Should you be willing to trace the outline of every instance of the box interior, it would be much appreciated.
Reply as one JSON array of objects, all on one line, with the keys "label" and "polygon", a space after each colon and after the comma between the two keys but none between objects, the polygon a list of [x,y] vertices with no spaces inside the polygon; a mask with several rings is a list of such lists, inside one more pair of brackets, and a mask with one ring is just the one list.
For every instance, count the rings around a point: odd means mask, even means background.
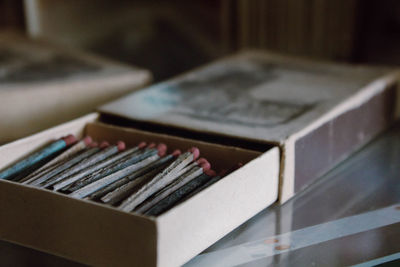
[{"label": "box interior", "polygon": [[[172,208],[156,218],[157,228],[157,261],[160,265],[173,266],[181,265],[192,257],[200,252],[264,208],[276,201],[278,197],[279,168],[280,164],[279,150],[276,146],[263,152],[189,139],[164,134],[154,133],[97,122],[87,124],[85,132],[96,140],[106,140],[114,143],[121,139],[130,147],[141,141],[152,142],[150,141],[163,142],[168,145],[169,152],[175,149],[185,150],[193,146],[199,147],[201,156],[207,158],[216,172],[233,167],[235,163],[242,162],[244,166],[228,175],[213,185]],[[171,241],[175,244],[172,248]]]},{"label": "box interior", "polygon": [[163,134],[202,141],[209,143],[219,144],[228,146],[232,146],[242,148],[260,152],[264,152],[276,146],[281,145],[277,142],[265,140],[260,141],[244,137],[235,137],[225,134],[211,133],[205,130],[201,131],[194,129],[187,129],[175,126],[169,126],[157,123],[145,121],[141,121],[130,118],[126,118],[116,115],[100,112],[100,116],[99,121],[109,124],[124,127],[144,130],[150,132]]},{"label": "box interior", "polygon": [[[23,145],[25,139],[19,140],[22,141],[21,145],[13,148],[7,152],[7,161],[4,153],[0,160],[0,168],[2,169],[16,162],[50,142],[50,140],[54,140],[64,135],[71,133],[80,138],[87,135],[91,136],[94,140],[99,142],[105,140],[112,144],[120,140],[124,141],[128,147],[134,146],[143,141],[148,142],[165,143],[168,147],[168,154],[176,149],[180,149],[181,151],[185,151],[193,146],[198,147],[201,152],[200,157],[206,158],[211,164],[211,168],[218,173],[224,170],[231,169],[237,163],[245,164],[263,154],[258,151],[223,145],[163,134],[149,132],[132,128],[128,128],[104,123],[96,119],[90,118],[86,123],[78,123],[72,128],[53,132],[53,135],[35,139],[36,135],[32,136],[31,141],[27,145]],[[270,145],[264,145],[265,149],[269,150]],[[9,147],[6,144],[5,148]]]},{"label": "box interior", "polygon": [[162,266],[181,265],[251,217],[277,200],[279,165],[279,151],[276,147],[263,153],[241,148],[216,144],[106,124],[99,121],[95,113],[0,147],[0,168],[3,168],[33,152],[50,141],[70,133],[80,137],[90,135],[96,140],[106,140],[112,143],[122,139],[129,147],[141,141],[165,142],[171,151],[176,148],[184,150],[196,145],[201,151],[201,156],[206,157],[212,164],[216,172],[229,167],[240,161],[245,165],[211,186],[156,218],[143,216],[133,213],[128,213],[90,201],[75,199],[69,196],[8,181],[0,181],[0,213],[8,219],[0,221],[0,238],[12,242],[44,251],[90,265],[129,265],[133,262],[150,266]]},{"label": "box interior", "polygon": [[119,140],[123,141],[130,147],[137,145],[141,141],[149,142],[164,143],[168,146],[168,152],[171,152],[176,149],[179,149],[183,152],[193,146],[199,147],[201,153],[200,157],[205,157],[212,165],[212,167],[217,173],[224,169],[229,169],[239,162],[245,164],[262,154],[259,152],[241,148],[216,144],[168,135],[148,132],[131,128],[127,128],[109,125],[99,122],[87,124],[85,134],[90,136],[96,141],[106,140],[111,143],[115,143]]}]

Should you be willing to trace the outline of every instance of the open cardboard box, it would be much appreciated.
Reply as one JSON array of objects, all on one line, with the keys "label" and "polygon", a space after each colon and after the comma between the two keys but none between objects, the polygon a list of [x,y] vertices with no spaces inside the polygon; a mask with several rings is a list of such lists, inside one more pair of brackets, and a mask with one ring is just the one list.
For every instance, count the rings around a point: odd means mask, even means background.
[{"label": "open cardboard box", "polygon": [[186,149],[196,145],[200,150],[202,155],[214,164],[213,169],[231,168],[234,162],[243,162],[245,165],[204,190],[158,217],[147,217],[132,213],[128,213],[90,201],[75,199],[66,195],[23,185],[8,181],[0,181],[0,215],[0,238],[6,240],[90,265],[111,266],[176,266],[181,265],[267,206],[276,201],[278,192],[279,152],[278,147],[270,147],[265,153],[182,138],[104,124],[98,122],[98,114],[92,114],[9,144],[0,148],[0,169],[28,154],[43,145],[68,133],[80,136],[89,135],[96,140],[107,140],[111,142],[122,140],[130,146],[136,145],[139,141],[154,141],[167,143],[169,150],[176,148]]},{"label": "open cardboard box", "polygon": [[[73,121],[0,147],[0,169],[14,162],[50,141],[70,133],[80,136],[89,135],[98,140],[104,139],[113,142],[121,139],[131,146],[143,140],[167,143],[170,149],[197,146],[217,171],[240,161],[245,165],[201,192],[158,217],[148,217],[120,211],[115,208],[49,191],[0,180],[0,227],[0,238],[91,265],[110,266],[176,266],[184,263],[264,208],[277,201],[284,202],[316,180],[321,173],[328,170],[385,129],[398,117],[398,73],[389,73],[387,68],[362,68],[311,62],[258,52],[251,52],[237,55],[125,97],[100,108],[100,113],[91,114]],[[208,112],[207,107],[215,102],[197,92],[210,89],[206,96],[216,94],[218,100],[228,98],[228,102],[218,102]],[[226,103],[231,110],[225,122],[219,117]],[[251,107],[264,116],[258,117],[246,113]],[[207,111],[193,114],[194,106],[198,105],[195,111]]]}]

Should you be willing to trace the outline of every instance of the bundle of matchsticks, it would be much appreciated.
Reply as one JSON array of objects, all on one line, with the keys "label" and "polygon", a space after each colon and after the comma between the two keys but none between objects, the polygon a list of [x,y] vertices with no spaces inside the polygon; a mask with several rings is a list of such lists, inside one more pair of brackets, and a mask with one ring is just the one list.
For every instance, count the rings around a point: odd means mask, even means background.
[{"label": "bundle of matchsticks", "polygon": [[239,163],[228,171],[222,171],[219,176],[212,170],[209,162],[204,158],[199,158],[201,152],[195,146],[184,152],[176,150],[168,154],[166,145],[162,143],[157,144],[141,142],[137,146],[126,148],[125,143],[119,140],[114,146],[105,141],[100,143],[95,142],[88,136],[79,141],[74,135],[69,135],[53,142],[41,149],[0,172],[0,179],[10,180],[27,185],[55,191],[67,194],[74,198],[91,200],[114,206],[119,209],[128,212],[134,212],[156,217],[161,214],[219,180],[223,176],[241,166]]}]

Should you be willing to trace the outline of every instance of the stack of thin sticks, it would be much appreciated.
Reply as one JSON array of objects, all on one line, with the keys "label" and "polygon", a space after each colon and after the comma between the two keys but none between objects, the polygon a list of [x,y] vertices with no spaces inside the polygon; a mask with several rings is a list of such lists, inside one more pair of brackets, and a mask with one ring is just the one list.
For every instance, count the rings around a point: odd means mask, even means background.
[{"label": "stack of thin sticks", "polygon": [[113,206],[123,211],[140,213],[145,215],[156,216],[161,214],[219,180],[223,175],[217,176],[210,164],[205,158],[199,158],[200,152],[198,148],[193,147],[184,152],[176,150],[168,154],[166,144],[161,144],[140,142],[137,146],[126,148],[125,143],[119,140],[114,146],[105,141],[100,143],[94,142],[89,136],[78,141],[72,134],[65,137],[55,141],[33,154],[23,159],[0,172],[0,179],[12,180],[26,185],[55,191],[69,195],[74,198],[91,200]]}]

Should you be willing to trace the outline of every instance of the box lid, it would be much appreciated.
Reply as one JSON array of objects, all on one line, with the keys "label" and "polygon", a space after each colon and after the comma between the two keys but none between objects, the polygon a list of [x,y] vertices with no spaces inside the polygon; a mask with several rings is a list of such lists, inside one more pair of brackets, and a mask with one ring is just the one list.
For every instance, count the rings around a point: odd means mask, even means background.
[{"label": "box lid", "polygon": [[133,93],[100,107],[100,113],[113,115],[134,121],[145,122],[188,130],[240,138],[254,141],[281,144],[290,136],[300,131],[321,117],[344,100],[357,93],[377,78],[388,72],[389,68],[381,67],[359,66],[311,61],[259,51],[247,51],[221,60],[177,77]]},{"label": "box lid", "polygon": [[19,32],[11,30],[1,30],[0,35],[0,92],[5,92],[11,90],[25,90],[35,88],[59,88],[63,86],[70,88],[81,86],[90,86],[97,82],[97,86],[107,83],[116,86],[123,84],[132,85],[132,81],[149,81],[151,77],[150,73],[146,70],[136,67],[124,64],[92,54],[74,49],[62,47],[52,43],[42,40],[33,40],[28,38]]}]

